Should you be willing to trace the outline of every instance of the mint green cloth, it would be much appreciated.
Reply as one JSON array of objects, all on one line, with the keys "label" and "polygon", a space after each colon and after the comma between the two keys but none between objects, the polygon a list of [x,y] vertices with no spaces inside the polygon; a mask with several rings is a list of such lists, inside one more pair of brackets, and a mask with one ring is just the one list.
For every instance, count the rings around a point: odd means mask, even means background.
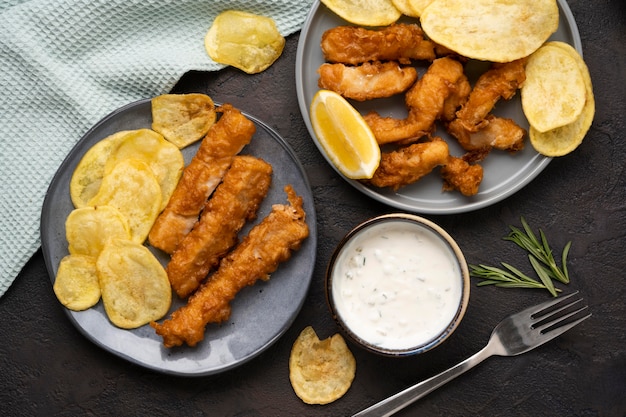
[{"label": "mint green cloth", "polygon": [[4,294],[24,266],[40,245],[40,212],[47,188],[58,167],[74,145],[90,127],[112,111],[128,103],[168,92],[185,72],[192,70],[216,70],[224,67],[210,60],[204,49],[204,37],[216,15],[225,9],[240,10],[271,17],[275,20],[282,35],[286,36],[300,29],[311,6],[312,0],[79,0],[0,0],[0,296]]}]

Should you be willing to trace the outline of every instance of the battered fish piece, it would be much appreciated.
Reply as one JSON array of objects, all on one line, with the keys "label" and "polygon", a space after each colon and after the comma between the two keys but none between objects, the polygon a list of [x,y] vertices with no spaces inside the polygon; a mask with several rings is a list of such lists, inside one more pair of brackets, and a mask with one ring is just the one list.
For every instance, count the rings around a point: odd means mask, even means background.
[{"label": "battered fish piece", "polygon": [[406,93],[405,102],[408,109],[408,116],[404,120],[391,117],[383,117],[373,111],[364,116],[365,120],[370,127],[379,144],[397,142],[408,143],[416,140],[432,132],[435,121],[439,118],[451,116],[451,108],[455,109],[463,101],[469,92],[469,83],[460,62],[450,57],[437,58],[429,67],[426,73]]},{"label": "battered fish piece", "polygon": [[188,235],[187,234],[173,254],[166,270],[171,285],[179,297],[183,298],[195,291],[211,270],[217,266],[221,258],[236,245],[239,232],[246,222],[255,218],[257,210],[267,193],[271,184],[272,166],[261,159],[250,156],[236,156],[233,161],[223,180],[207,203],[199,220]]},{"label": "battered fish piece", "polygon": [[460,119],[456,119],[450,123],[447,127],[448,132],[457,139],[459,143],[464,149],[469,151],[485,149],[495,149],[512,152],[516,152],[524,148],[527,131],[518,125],[511,119],[497,117],[490,114],[483,121],[480,128],[475,131],[471,131],[465,128],[465,124]]},{"label": "battered fish piece", "polygon": [[225,104],[215,110],[222,114],[218,121],[213,125],[201,143],[197,152],[190,163],[184,170],[181,178],[167,205],[155,222],[149,234],[148,238],[151,245],[166,252],[171,254],[190,231],[198,220],[199,215],[207,200],[221,181],[224,175],[230,166],[234,156],[238,154],[250,141],[256,130],[254,123],[248,119],[238,110],[231,105]]},{"label": "battered fish piece", "polygon": [[404,92],[413,85],[417,78],[417,70],[412,67],[402,67],[397,62],[391,61],[382,63],[377,61],[372,63],[367,62],[357,66],[349,66],[339,63],[333,64],[323,63],[318,70],[320,77],[317,84],[320,88],[334,91],[345,97],[359,101],[388,97]]},{"label": "battered fish piece", "polygon": [[448,160],[449,150],[447,143],[440,138],[435,137],[431,142],[416,143],[392,152],[382,153],[380,164],[374,175],[368,182],[377,187],[391,187],[394,191],[403,186],[413,183],[431,172],[438,166],[446,164]]},{"label": "battered fish piece", "polygon": [[409,64],[413,60],[426,60],[431,61],[436,58],[435,52],[436,44],[429,40],[425,39],[424,33],[418,25],[397,23],[378,30],[368,29],[352,26],[341,26],[332,28],[323,33],[321,41],[321,48],[326,61],[333,63],[341,63],[355,65],[370,61],[398,61],[402,64]]},{"label": "battered fish piece", "polygon": [[440,173],[444,181],[443,191],[448,191],[457,190],[465,196],[472,196],[478,193],[479,187],[483,178],[483,167],[477,164],[471,164],[465,157],[461,158],[450,156],[445,165],[441,168]]},{"label": "battered fish piece", "polygon": [[491,68],[479,77],[471,92],[467,101],[457,113],[457,118],[466,130],[472,132],[476,132],[485,124],[484,120],[491,111],[497,102],[502,98],[508,100],[513,97],[526,78],[525,71],[526,57],[509,63],[496,63],[492,64]]},{"label": "battered fish piece", "polygon": [[269,274],[275,271],[280,263],[289,259],[293,250],[299,249],[303,241],[309,234],[301,199],[290,186],[286,186],[285,190],[290,205],[275,204],[269,215],[256,225],[238,246],[222,260],[218,269],[188,300],[187,304],[173,313],[171,317],[161,324],[154,322],[150,324],[162,338],[166,347],[180,346],[184,343],[193,347],[204,338],[205,328],[208,323],[225,321],[230,315],[230,302],[242,288],[254,284],[258,279],[269,280]]}]

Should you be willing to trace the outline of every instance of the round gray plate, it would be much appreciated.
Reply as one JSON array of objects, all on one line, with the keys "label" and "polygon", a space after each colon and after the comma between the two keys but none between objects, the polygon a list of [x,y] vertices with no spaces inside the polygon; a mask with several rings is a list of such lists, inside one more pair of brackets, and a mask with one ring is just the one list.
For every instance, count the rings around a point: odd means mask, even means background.
[{"label": "round gray plate", "polygon": [[[312,193],[304,171],[295,154],[288,145],[276,132],[259,120],[246,114],[255,123],[257,130],[250,144],[241,153],[257,156],[274,166],[271,189],[258,211],[257,220],[247,225],[241,232],[242,236],[270,212],[272,204],[287,202],[283,187],[289,183],[303,199],[310,235],[289,261],[280,265],[269,281],[258,283],[241,291],[232,303],[232,316],[220,325],[208,325],[204,340],[193,348],[185,346],[169,349],[163,347],[162,340],[149,325],[133,330],[123,330],[112,325],[108,319],[101,302],[89,310],[78,312],[67,310],[68,317],[83,334],[97,345],[136,364],[164,373],[188,376],[208,375],[226,371],[255,357],[274,343],[290,326],[303,305],[312,277],[315,262],[317,238],[315,213]],[[69,183],[74,169],[87,150],[100,140],[117,131],[151,127],[151,102],[147,99],[126,106],[110,114],[88,131],[65,159],[52,181],[43,204],[41,220],[41,233],[43,254],[52,283],[54,283],[59,262],[68,252],[64,224],[66,218],[73,208],[69,193]],[[187,164],[200,144],[196,143],[182,151]],[[174,294],[171,312],[183,304]],[[151,249],[164,264],[168,257],[151,247]]]},{"label": "round gray plate", "polygon": [[[419,213],[446,214],[467,212],[485,207],[500,201],[513,194],[530,182],[548,165],[551,159],[538,154],[527,141],[526,149],[513,155],[498,151],[493,151],[482,164],[484,169],[484,178],[477,196],[465,197],[457,192],[442,192],[442,181],[438,175],[434,173],[396,191],[372,187],[344,177],[350,184],[363,193],[381,202],[400,209]],[[314,95],[319,89],[317,84],[318,78],[317,70],[324,61],[320,46],[322,33],[331,27],[349,24],[337,16],[319,2],[315,2],[304,24],[299,41],[296,60],[296,86],[300,109],[310,134],[322,154],[327,157],[317,139],[310,123],[309,107]],[[559,28],[549,39],[567,42],[572,45],[582,54],[582,47],[577,27],[572,14],[565,0],[558,0],[560,15]],[[354,106],[363,114],[374,109],[383,115],[404,118],[407,113],[401,97],[374,100],[363,103],[353,102]],[[498,102],[493,114],[513,119],[521,126],[528,129],[528,122],[524,116],[518,94],[508,102],[502,101]],[[486,69],[485,63],[471,61],[465,69],[471,83]],[[452,154],[459,156],[464,153],[456,141],[441,128],[435,134],[447,140]],[[424,66],[417,70],[421,74],[426,70]],[[416,19],[403,18],[407,23]],[[329,165],[334,167],[328,158]]]}]

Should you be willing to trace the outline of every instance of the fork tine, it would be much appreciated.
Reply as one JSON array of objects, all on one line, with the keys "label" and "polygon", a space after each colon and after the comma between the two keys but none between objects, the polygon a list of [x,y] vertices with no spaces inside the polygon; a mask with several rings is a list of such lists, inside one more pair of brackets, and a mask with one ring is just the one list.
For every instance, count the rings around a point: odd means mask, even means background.
[{"label": "fork tine", "polygon": [[545,311],[551,307],[562,303],[566,300],[578,294],[580,292],[576,291],[567,295],[561,296],[555,299],[552,299],[545,302],[528,308],[516,314],[520,316],[525,315],[530,315],[534,318],[542,317],[546,314]]},{"label": "fork tine", "polygon": [[[551,340],[562,334],[568,330],[574,327],[591,316],[592,314],[590,313],[574,321],[568,323],[560,327],[553,327],[550,331],[540,334],[543,338],[537,346],[538,346]],[[586,306],[578,311],[581,311],[587,308]]]},{"label": "fork tine", "polygon": [[573,300],[566,304],[559,304],[557,308],[553,309],[542,314],[542,312],[533,314],[531,316],[532,319],[537,322],[537,324],[541,325],[546,322],[550,322],[555,320],[559,318],[559,314],[564,311],[569,309],[577,304],[583,301],[582,297],[577,299]]},{"label": "fork tine", "polygon": [[544,320],[536,326],[533,325],[532,328],[539,331],[543,334],[548,333],[543,331],[547,329],[552,328],[556,329],[560,323],[564,323],[568,319],[578,314],[583,311],[588,309],[588,306],[586,305],[574,311],[568,313],[564,315],[557,316],[557,313],[561,311],[582,300],[581,299],[559,310],[555,314]]}]

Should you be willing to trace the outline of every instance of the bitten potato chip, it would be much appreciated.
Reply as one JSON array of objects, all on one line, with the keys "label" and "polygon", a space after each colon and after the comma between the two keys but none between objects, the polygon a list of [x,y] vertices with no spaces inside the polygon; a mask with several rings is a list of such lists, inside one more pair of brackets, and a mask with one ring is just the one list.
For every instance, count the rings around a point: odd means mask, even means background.
[{"label": "bitten potato chip", "polygon": [[340,398],[348,391],[354,379],[356,370],[356,362],[354,357],[340,334],[336,334],[324,340],[320,341],[313,328],[309,325],[300,334],[293,345],[289,360],[289,375],[292,386],[297,396],[308,404],[327,404]]},{"label": "bitten potato chip", "polygon": [[263,71],[276,61],[282,53],[285,43],[285,39],[280,33],[273,19],[266,17],[244,12],[231,10],[223,12],[217,16],[205,37],[205,48],[208,54],[215,62],[233,66],[249,74],[254,74]]},{"label": "bitten potato chip", "polygon": [[75,208],[79,208],[87,206],[89,201],[97,194],[104,174],[104,168],[109,157],[123,138],[129,131],[120,131],[105,138],[97,143],[88,150],[79,162],[72,175],[70,182],[70,196]]},{"label": "bitten potato chip", "polygon": [[85,207],[74,209],[68,216],[65,223],[66,233],[66,238],[68,242],[68,249],[70,254],[79,254],[97,257],[108,240],[114,238],[127,239],[131,238],[130,230],[127,218],[117,209],[111,206],[102,205],[104,206]]},{"label": "bitten potato chip", "polygon": [[121,161],[127,159],[136,159],[146,163],[150,168],[155,176],[161,188],[162,200],[160,209],[162,210],[169,200],[182,174],[184,166],[184,159],[182,154],[178,147],[165,139],[161,134],[149,129],[139,129],[127,133],[119,142],[115,150],[113,150],[106,162],[104,172],[105,175],[111,172],[116,165]]},{"label": "bitten potato chip", "polygon": [[395,22],[401,17],[402,13],[394,4],[391,0],[320,0],[325,6],[340,17],[349,22],[357,25],[370,26],[386,26]]},{"label": "bitten potato chip", "polygon": [[97,304],[100,299],[101,294],[96,267],[96,258],[91,256],[83,255],[66,255],[60,262],[53,288],[55,294],[60,302],[67,308],[74,311],[81,311],[89,308]]},{"label": "bitten potato chip", "polygon": [[211,98],[204,94],[166,94],[155,97],[151,100],[152,124],[152,129],[161,134],[169,141],[181,149],[203,138],[215,122],[216,117],[215,105]]},{"label": "bitten potato chip", "polygon": [[113,206],[126,216],[129,224],[132,240],[137,243],[143,243],[159,213],[162,202],[161,189],[156,178],[147,164],[141,161],[133,159],[125,159],[115,165],[111,172],[103,177],[99,192],[88,202],[89,206]]},{"label": "bitten potato chip", "polygon": [[434,41],[468,58],[497,62],[509,62],[529,55],[540,47],[558,28],[559,12],[556,0],[520,0],[516,1],[504,0],[435,0],[426,7],[421,16],[421,22],[424,32]]},{"label": "bitten potato chip", "polygon": [[152,253],[143,245],[126,240],[117,239],[109,241],[98,258],[96,264],[103,303],[107,315],[113,324],[121,328],[128,329],[136,328],[163,317],[168,311],[171,305],[171,287],[164,268]]},{"label": "bitten potato chip", "polygon": [[547,156],[554,157],[566,155],[576,149],[582,142],[585,136],[592,124],[595,113],[595,100],[591,78],[586,64],[581,56],[571,45],[561,42],[550,42],[545,45],[563,49],[568,52],[575,60],[583,78],[586,92],[586,100],[581,113],[575,121],[564,126],[545,132],[540,132],[531,126],[529,130],[529,137],[531,144],[536,151]]},{"label": "bitten potato chip", "polygon": [[526,79],[521,88],[521,99],[523,111],[530,125],[539,132],[545,132],[571,123],[576,120],[581,113],[586,101],[586,88],[582,73],[574,57],[567,50],[552,45],[546,44],[530,55],[526,64]]}]

